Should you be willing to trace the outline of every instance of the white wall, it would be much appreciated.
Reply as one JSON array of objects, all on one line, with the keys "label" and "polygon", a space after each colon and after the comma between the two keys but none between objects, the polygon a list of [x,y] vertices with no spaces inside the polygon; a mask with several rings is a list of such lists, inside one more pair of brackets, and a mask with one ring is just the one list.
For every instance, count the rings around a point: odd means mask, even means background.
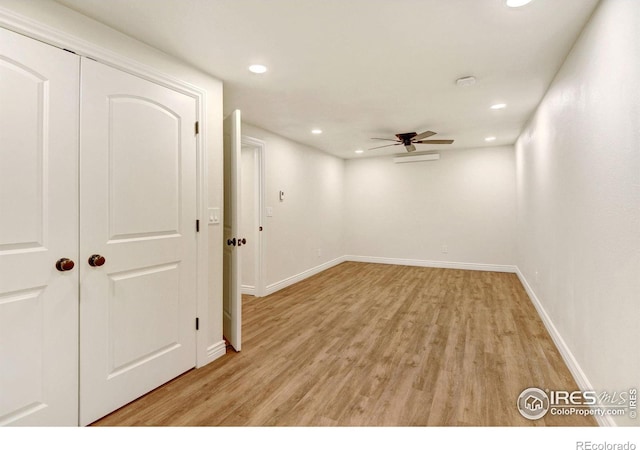
[{"label": "white wall", "polygon": [[[266,280],[267,292],[283,287],[304,275],[331,264],[344,255],[342,238],[343,226],[344,160],[287,139],[249,124],[243,124],[242,134],[265,141],[266,145],[265,166],[266,206],[273,208],[273,217],[266,217],[264,232],[266,256]],[[280,190],[285,191],[285,198],[282,203],[277,196]]]},{"label": "white wall", "polygon": [[[211,206],[222,206],[223,171],[222,150],[222,82],[187,65],[161,52],[50,0],[27,1],[19,0],[0,0],[0,12],[10,23],[9,28],[25,25],[30,30],[43,30],[48,34],[55,34],[60,41],[83,42],[94,48],[99,48],[101,54],[112,55],[119,60],[123,59],[132,65],[188,83],[206,92],[205,105],[205,116],[201,125],[206,137],[204,144],[207,157],[208,183],[208,198]],[[209,230],[208,249],[200,249],[208,254],[209,263],[208,292],[208,301],[204,308],[199,303],[199,312],[202,333],[199,338],[199,362],[207,361],[207,353],[225,351],[222,336],[222,232],[221,226],[210,226]]]},{"label": "white wall", "polygon": [[[640,387],[640,359],[637,348],[640,343],[640,135],[640,94],[637,85],[640,80],[640,3],[635,0],[606,0],[601,3],[559,72],[533,118],[517,142],[517,175],[518,217],[517,224],[518,266],[522,275],[566,345],[565,351],[583,388],[589,384],[597,391],[612,391]],[[617,424],[638,424],[638,419],[618,418]]]},{"label": "white wall", "polygon": [[[460,263],[464,266],[480,268],[484,265],[511,266],[515,264],[515,160],[513,146],[462,150],[440,149],[441,160],[413,163],[394,164],[390,157],[355,159],[346,161],[345,241],[346,253],[367,260],[378,258],[402,260],[400,262],[427,265],[436,262]],[[447,246],[447,253],[443,253],[443,246]]]}]

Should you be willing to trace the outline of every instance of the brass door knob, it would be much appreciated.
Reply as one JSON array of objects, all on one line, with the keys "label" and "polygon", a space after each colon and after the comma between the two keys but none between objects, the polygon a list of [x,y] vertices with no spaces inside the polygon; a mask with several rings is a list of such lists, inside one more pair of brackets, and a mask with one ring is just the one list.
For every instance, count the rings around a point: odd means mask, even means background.
[{"label": "brass door knob", "polygon": [[70,259],[66,258],[62,258],[57,261],[55,266],[57,270],[63,272],[72,270],[74,267],[74,262]]},{"label": "brass door knob", "polygon": [[90,256],[88,260],[88,264],[93,267],[98,267],[103,265],[106,261],[106,259],[102,256],[98,254],[94,254]]}]

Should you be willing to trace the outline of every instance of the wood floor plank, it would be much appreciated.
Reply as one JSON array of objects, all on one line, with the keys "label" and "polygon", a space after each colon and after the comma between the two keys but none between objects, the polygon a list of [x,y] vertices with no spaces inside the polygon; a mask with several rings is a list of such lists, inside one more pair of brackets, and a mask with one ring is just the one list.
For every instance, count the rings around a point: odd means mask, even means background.
[{"label": "wood floor plank", "polygon": [[517,396],[527,387],[576,390],[577,386],[515,274],[370,264],[347,262],[264,298],[245,297],[243,308],[243,352],[231,352],[207,366],[185,374],[93,424],[100,426],[545,426],[596,426],[593,418],[548,415],[534,422],[523,418],[516,409]]}]

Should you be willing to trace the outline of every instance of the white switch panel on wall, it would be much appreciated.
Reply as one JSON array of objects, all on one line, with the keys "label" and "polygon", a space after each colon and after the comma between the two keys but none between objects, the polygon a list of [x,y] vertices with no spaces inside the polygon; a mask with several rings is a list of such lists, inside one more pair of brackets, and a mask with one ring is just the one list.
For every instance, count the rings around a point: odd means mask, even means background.
[{"label": "white switch panel on wall", "polygon": [[220,208],[208,208],[208,223],[211,224],[219,224],[220,222]]},{"label": "white switch panel on wall", "polygon": [[273,215],[273,207],[266,207],[266,216],[268,217],[272,217]]}]

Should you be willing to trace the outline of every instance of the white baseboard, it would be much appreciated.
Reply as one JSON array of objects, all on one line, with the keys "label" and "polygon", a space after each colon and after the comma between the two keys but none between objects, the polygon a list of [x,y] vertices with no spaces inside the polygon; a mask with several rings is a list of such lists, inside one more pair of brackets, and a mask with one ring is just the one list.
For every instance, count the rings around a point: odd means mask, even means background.
[{"label": "white baseboard", "polygon": [[[594,391],[593,387],[581,367],[557,329],[530,285],[518,267],[516,267],[516,273],[543,322],[545,326],[568,368],[581,391]],[[600,426],[617,426],[614,420],[611,416],[601,416],[595,415],[596,420]]]},{"label": "white baseboard", "polygon": [[241,293],[247,295],[255,295],[255,286],[251,286],[243,285],[241,287]]},{"label": "white baseboard", "polygon": [[393,258],[365,256],[346,255],[343,260],[348,261],[372,263],[411,266],[455,269],[485,271],[515,273],[516,271],[516,266],[510,265],[481,264],[475,263],[452,262],[446,261],[421,260],[409,259]]},{"label": "white baseboard", "polygon": [[298,274],[267,286],[265,295],[269,295],[312,276],[337,265],[345,261],[344,257],[339,257],[304,271]]},{"label": "white baseboard", "polygon": [[505,265],[485,264],[421,260],[378,257],[365,256],[345,255],[312,268],[293,276],[267,286],[265,295],[269,295],[289,286],[341,263],[347,261],[386,264],[424,267],[443,268],[484,271],[515,273],[517,268],[512,265]]},{"label": "white baseboard", "polygon": [[198,365],[197,367],[202,367],[210,363],[224,355],[225,355],[226,351],[226,344],[224,340],[215,343],[208,347],[206,351],[207,353],[206,359],[203,363]]}]

